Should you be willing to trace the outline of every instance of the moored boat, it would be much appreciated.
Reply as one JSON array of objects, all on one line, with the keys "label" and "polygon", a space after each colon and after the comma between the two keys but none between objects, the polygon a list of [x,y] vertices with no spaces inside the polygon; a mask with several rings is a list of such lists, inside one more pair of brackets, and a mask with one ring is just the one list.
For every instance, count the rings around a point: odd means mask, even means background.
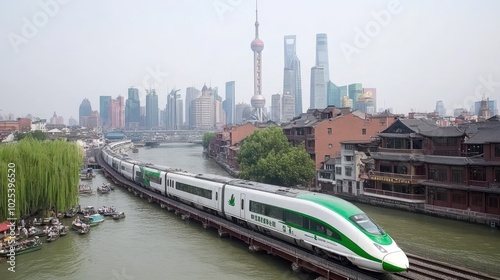
[{"label": "moored boat", "polygon": [[118,212],[116,213],[112,216],[114,220],[119,220],[125,218],[125,216],[124,212]]},{"label": "moored boat", "polygon": [[81,221],[79,216],[77,216],[77,217],[72,223],[72,228],[78,232],[78,233],[83,234],[88,233],[90,229],[90,228],[89,224],[87,224]]},{"label": "moored boat", "polygon": [[99,214],[92,214],[94,215],[86,216],[85,216],[83,220],[91,226],[95,226],[100,224],[101,223],[105,221],[104,216],[103,216]]},{"label": "moored boat", "polygon": [[49,243],[52,242],[56,240],[60,237],[60,231],[58,226],[52,226],[50,229],[48,235],[47,233],[47,237],[46,241]]},{"label": "moored boat", "polygon": [[79,194],[91,194],[92,192],[91,186],[84,184],[80,185],[79,186]]},{"label": "moored boat", "polygon": [[98,193],[105,194],[109,193],[111,190],[110,184],[109,183],[107,184],[103,184],[103,185],[98,187],[97,190]]},{"label": "moored boat", "polygon": [[8,244],[4,247],[0,249],[0,257],[7,257],[8,254],[14,252],[16,256],[19,255],[39,250],[41,249],[42,242],[41,244],[39,237],[35,237],[34,239],[29,240],[17,241],[13,244],[12,245]]}]

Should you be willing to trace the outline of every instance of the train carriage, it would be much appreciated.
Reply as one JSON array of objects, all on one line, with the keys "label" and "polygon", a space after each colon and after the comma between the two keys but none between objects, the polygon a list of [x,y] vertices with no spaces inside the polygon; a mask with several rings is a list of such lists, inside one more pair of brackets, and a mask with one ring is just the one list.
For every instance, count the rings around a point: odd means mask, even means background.
[{"label": "train carriage", "polygon": [[[208,180],[203,180],[198,176],[204,176],[185,172],[181,173],[168,172],[167,177],[167,192],[168,196],[181,201],[185,203],[206,211],[216,213],[222,216],[221,208],[222,198],[222,190],[224,183]],[[199,183],[203,181],[203,185]]]},{"label": "train carriage", "polygon": [[134,178],[135,170],[139,169],[139,166],[144,163],[141,163],[141,162],[128,159],[127,160],[123,160],[121,163],[121,167],[120,174],[121,174],[128,179],[132,181],[134,181]]},{"label": "train carriage", "polygon": [[149,165],[141,165],[137,167],[139,168],[134,168],[135,173],[134,176],[134,181],[143,187],[155,192],[165,195],[165,178],[166,172],[158,169],[153,166]]}]

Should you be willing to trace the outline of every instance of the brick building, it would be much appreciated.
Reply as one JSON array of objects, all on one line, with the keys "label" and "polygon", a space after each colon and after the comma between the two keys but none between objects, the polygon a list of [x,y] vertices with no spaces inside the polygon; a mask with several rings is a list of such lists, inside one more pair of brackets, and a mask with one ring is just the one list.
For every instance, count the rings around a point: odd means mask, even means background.
[{"label": "brick building", "polygon": [[14,120],[0,121],[0,131],[7,132],[27,132],[31,131],[31,119],[27,118],[18,118],[17,120],[13,121]]}]

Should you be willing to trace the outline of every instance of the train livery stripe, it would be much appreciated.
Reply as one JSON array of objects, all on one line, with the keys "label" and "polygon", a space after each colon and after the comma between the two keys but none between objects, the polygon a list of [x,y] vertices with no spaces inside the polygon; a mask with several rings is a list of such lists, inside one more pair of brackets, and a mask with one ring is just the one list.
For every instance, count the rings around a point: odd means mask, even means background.
[{"label": "train livery stripe", "polygon": [[366,232],[365,230],[359,227],[354,222],[349,219],[352,215],[360,214],[364,213],[363,211],[351,203],[341,199],[331,196],[321,194],[311,193],[306,194],[301,194],[297,196],[297,198],[306,200],[320,205],[327,208],[343,217],[357,228],[358,228],[368,237],[375,242],[381,245],[389,245],[393,243],[392,239],[386,232],[382,235],[377,235]]}]

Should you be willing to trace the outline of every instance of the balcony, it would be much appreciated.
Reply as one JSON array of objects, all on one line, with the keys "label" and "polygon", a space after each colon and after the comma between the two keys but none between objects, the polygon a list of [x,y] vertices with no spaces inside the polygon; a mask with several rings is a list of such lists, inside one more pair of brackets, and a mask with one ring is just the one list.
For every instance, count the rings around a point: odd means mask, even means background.
[{"label": "balcony", "polygon": [[368,196],[372,196],[381,197],[389,199],[399,200],[403,200],[420,203],[425,203],[425,194],[411,194],[396,192],[377,189],[369,188],[365,188],[364,190],[364,194]]},{"label": "balcony", "polygon": [[360,175],[360,178],[365,179],[390,183],[401,184],[419,184],[423,181],[427,179],[427,175],[414,175],[402,174],[383,172],[375,171],[371,171],[367,174]]}]

